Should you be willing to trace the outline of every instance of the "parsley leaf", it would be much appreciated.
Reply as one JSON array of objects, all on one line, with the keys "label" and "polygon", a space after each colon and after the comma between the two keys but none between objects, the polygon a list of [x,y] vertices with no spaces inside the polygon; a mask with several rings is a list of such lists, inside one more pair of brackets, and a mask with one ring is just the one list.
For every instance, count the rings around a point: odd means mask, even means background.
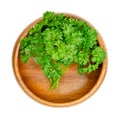
[{"label": "parsley leaf", "polygon": [[43,15],[43,16],[42,20],[33,26],[29,31],[27,35],[21,40],[20,45],[20,56],[23,63],[26,63],[29,59],[29,58],[33,57],[35,63],[40,65],[43,71],[43,73],[49,80],[51,84],[51,90],[55,89],[58,87],[59,81],[62,76],[66,70],[72,63],[76,63],[78,66],[78,72],[80,75],[86,72],[91,72],[97,69],[98,69],[99,65],[103,62],[106,56],[106,54],[104,50],[98,45],[97,36],[97,31],[86,23],[85,21],[76,19],[69,17],[67,17],[63,14],[55,14],[54,12],[46,11]]}]

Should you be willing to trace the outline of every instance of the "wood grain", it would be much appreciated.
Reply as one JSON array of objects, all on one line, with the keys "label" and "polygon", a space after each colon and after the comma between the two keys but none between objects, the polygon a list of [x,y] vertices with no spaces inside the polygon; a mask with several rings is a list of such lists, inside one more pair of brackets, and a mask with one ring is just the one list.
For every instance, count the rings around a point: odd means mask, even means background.
[{"label": "wood grain", "polygon": [[[44,76],[40,67],[40,66],[35,64],[32,58],[27,62],[29,63],[24,64],[21,62],[19,54],[19,47],[21,39],[26,36],[28,32],[32,27],[35,24],[39,22],[42,18],[39,18],[33,22],[21,33],[16,42],[13,51],[13,55],[12,59],[13,63],[13,68],[15,76],[19,84],[26,93],[32,98],[37,101],[46,105],[53,106],[60,106],[58,107],[74,105],[78,103],[80,103],[87,99],[92,95],[95,93],[95,92],[100,86],[103,81],[106,74],[107,68],[107,62],[108,64],[107,57],[104,61],[103,64],[99,66],[99,69],[89,74],[85,74],[81,76],[77,73],[77,68],[76,64],[72,64],[62,77],[60,80],[58,88],[52,91],[49,90],[50,86],[49,80]],[[98,40],[99,44],[106,52],[107,53],[105,45],[102,38],[98,32]],[[72,17],[78,19],[82,19],[86,21],[90,25],[93,27],[89,22],[82,18],[78,16],[72,14],[64,13],[67,16]]]}]

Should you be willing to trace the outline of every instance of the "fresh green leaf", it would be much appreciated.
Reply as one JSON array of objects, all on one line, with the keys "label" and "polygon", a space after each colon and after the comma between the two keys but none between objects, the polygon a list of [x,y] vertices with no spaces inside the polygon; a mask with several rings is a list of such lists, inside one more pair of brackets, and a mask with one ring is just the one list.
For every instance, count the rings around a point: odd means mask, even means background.
[{"label": "fresh green leaf", "polygon": [[88,73],[98,69],[99,65],[103,62],[106,56],[106,54],[102,48],[98,45],[97,36],[97,31],[86,23],[84,20],[80,20],[69,17],[67,17],[63,14],[55,14],[54,12],[46,11],[43,15],[43,17],[40,22],[39,22],[32,27],[29,31],[26,37],[23,38],[20,43],[20,57],[23,63],[26,63],[29,59],[29,58],[33,57],[35,63],[40,65],[42,69],[45,76],[49,79],[51,86],[50,90],[56,89],[58,86],[60,79],[66,70],[72,63],[76,63],[78,66],[78,72],[80,75],[86,72]]}]

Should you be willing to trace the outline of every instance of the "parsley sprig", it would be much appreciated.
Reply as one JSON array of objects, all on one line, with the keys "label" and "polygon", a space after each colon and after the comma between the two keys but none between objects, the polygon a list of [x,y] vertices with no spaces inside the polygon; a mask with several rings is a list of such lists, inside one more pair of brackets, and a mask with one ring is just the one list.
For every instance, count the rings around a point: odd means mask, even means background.
[{"label": "parsley sprig", "polygon": [[27,62],[29,58],[33,57],[35,62],[35,63],[40,65],[42,69],[44,74],[49,80],[51,84],[51,88],[50,89],[52,90],[58,87],[58,84],[61,77],[69,66],[73,63],[79,64],[78,65],[78,73],[81,75],[86,72],[88,73],[97,69],[98,69],[99,65],[103,62],[106,56],[106,54],[104,50],[99,46],[97,39],[97,31],[93,28],[88,25],[85,21],[67,17],[63,14],[58,14],[58,15],[53,12],[48,11],[43,14],[43,19],[38,23],[34,25],[32,29],[28,32],[27,36],[22,39],[20,43],[20,56],[23,63]]}]

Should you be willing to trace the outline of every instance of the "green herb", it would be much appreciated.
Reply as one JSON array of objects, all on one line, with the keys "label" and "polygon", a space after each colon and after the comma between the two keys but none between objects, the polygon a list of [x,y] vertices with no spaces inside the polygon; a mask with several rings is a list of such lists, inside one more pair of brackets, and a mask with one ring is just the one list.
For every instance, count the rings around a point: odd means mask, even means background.
[{"label": "green herb", "polygon": [[32,29],[28,32],[28,35],[21,40],[20,45],[20,54],[22,62],[25,63],[27,62],[29,58],[33,57],[36,64],[39,64],[41,67],[45,76],[48,78],[51,84],[51,88],[50,89],[52,90],[58,87],[58,84],[61,77],[69,66],[73,63],[79,64],[78,65],[78,72],[80,75],[86,72],[88,73],[97,69],[98,69],[99,65],[102,63],[106,56],[106,54],[102,48],[98,45],[97,37],[97,33],[95,29],[89,26],[86,22],[82,20],[78,20],[73,18],[67,17],[63,14],[58,14],[58,15],[53,12],[46,11],[43,15],[43,19],[38,23],[34,25]]}]

